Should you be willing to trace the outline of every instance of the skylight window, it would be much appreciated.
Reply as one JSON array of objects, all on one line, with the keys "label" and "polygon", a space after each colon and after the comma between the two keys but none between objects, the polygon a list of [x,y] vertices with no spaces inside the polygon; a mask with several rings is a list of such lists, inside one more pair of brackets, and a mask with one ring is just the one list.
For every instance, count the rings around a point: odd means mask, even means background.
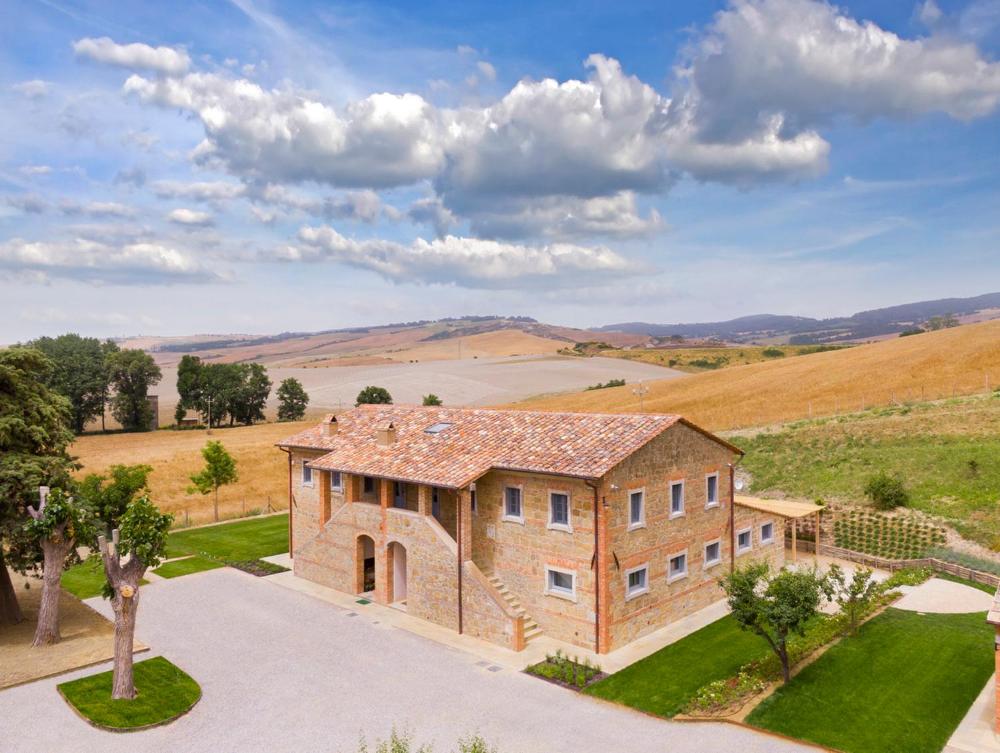
[{"label": "skylight window", "polygon": [[431,425],[425,429],[425,433],[432,434],[437,434],[451,427],[454,424],[445,422],[437,423]]}]

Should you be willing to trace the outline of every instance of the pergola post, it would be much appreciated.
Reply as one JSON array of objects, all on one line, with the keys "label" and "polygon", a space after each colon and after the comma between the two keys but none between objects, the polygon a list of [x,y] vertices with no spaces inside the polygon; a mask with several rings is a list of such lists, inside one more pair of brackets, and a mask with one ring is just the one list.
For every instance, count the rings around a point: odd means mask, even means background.
[{"label": "pergola post", "polygon": [[815,514],[814,541],[814,561],[818,566],[819,560],[820,530],[821,513],[818,510]]},{"label": "pergola post", "polygon": [[792,525],[792,559],[793,563],[797,562],[797,519],[793,518],[791,519]]}]

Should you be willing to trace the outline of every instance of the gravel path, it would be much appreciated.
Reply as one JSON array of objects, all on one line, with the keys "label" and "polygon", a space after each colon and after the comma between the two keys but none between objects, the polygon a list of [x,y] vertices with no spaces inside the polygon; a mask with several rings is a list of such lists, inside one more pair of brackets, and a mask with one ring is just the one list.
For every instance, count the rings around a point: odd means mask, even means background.
[{"label": "gravel path", "polygon": [[[6,753],[52,753],[71,750],[243,753],[255,751],[354,753],[361,732],[371,740],[387,736],[392,727],[412,730],[417,741],[432,743],[438,753],[451,753],[458,737],[478,730],[503,753],[673,753],[732,750],[747,753],[815,750],[729,725],[670,723],[579,695],[516,672],[477,665],[476,658],[348,612],[277,585],[227,568],[156,583],[143,589],[137,636],[161,653],[194,676],[202,686],[203,698],[189,715],[168,726],[128,735],[100,732],[78,719],[55,692],[56,679],[44,680],[0,692],[0,747]],[[61,677],[59,681],[99,671],[93,668]]]},{"label": "gravel path", "polygon": [[905,595],[893,605],[897,608],[912,611],[938,613],[965,613],[989,611],[992,607],[993,597],[984,591],[958,583],[937,578],[932,578],[922,584],[908,589],[899,589],[905,591]]}]

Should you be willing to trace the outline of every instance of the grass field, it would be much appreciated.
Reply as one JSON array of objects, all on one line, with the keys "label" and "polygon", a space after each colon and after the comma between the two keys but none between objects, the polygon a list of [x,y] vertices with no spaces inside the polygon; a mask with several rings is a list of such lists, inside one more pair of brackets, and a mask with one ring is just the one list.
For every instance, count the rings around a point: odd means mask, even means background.
[{"label": "grass field", "polygon": [[[946,330],[863,345],[842,350],[790,357],[717,370],[674,380],[645,382],[646,392],[642,397],[642,408],[648,412],[680,413],[708,429],[721,430],[767,425],[814,416],[831,415],[902,402],[984,392],[988,382],[991,388],[1000,385],[1000,321],[992,321]],[[634,385],[616,388],[538,398],[518,403],[514,407],[535,409],[610,412],[639,411],[641,398],[634,393]]]},{"label": "grass field", "polygon": [[711,682],[734,676],[741,666],[764,655],[769,649],[760,637],[740,629],[733,617],[727,616],[699,630],[587,688],[586,693],[664,717],[671,717],[677,714],[701,687]]},{"label": "grass field", "polygon": [[863,626],[858,636],[839,642],[756,708],[747,719],[749,724],[851,753],[939,753],[993,672],[992,628],[985,623],[985,614],[925,614],[889,609]]},{"label": "grass field", "polygon": [[188,555],[202,555],[224,561],[244,561],[270,556],[288,551],[288,519],[284,514],[269,517],[248,519],[217,526],[211,526],[174,532],[168,538],[166,557],[173,558]]},{"label": "grass field", "polygon": [[126,730],[166,723],[187,712],[201,697],[200,687],[192,678],[162,656],[134,663],[134,681],[138,697],[131,700],[111,700],[112,672],[108,671],[60,684],[58,689],[68,703],[87,719],[99,726],[116,730]]},{"label": "grass field", "polygon": [[868,477],[881,470],[901,478],[911,497],[911,507],[944,517],[961,535],[1000,551],[1000,468],[995,459],[1000,456],[1000,396],[956,399],[892,409],[880,409],[850,416],[793,423],[776,431],[731,439],[747,453],[742,464],[752,474],[752,492],[759,494],[783,492],[796,497],[864,501],[863,487]]},{"label": "grass field", "polygon": [[209,570],[220,568],[225,566],[223,562],[216,560],[197,556],[193,556],[171,562],[164,563],[154,571],[156,575],[166,578],[172,578]]},{"label": "grass field", "polygon": [[709,348],[668,348],[664,349],[638,348],[626,350],[613,349],[600,351],[601,355],[654,364],[693,373],[697,373],[763,362],[777,361],[783,359],[817,352],[820,346],[811,345],[741,346]]},{"label": "grass field", "polygon": [[104,472],[110,465],[144,463],[154,468],[149,480],[153,500],[162,510],[175,513],[175,526],[184,524],[186,510],[190,524],[206,523],[212,520],[211,497],[187,494],[191,476],[204,466],[200,451],[208,440],[220,440],[237,461],[239,482],[219,489],[220,515],[227,517],[241,516],[254,509],[266,512],[268,501],[276,509],[287,508],[287,456],[275,447],[274,443],[316,423],[306,422],[271,424],[213,430],[210,436],[206,430],[162,431],[139,434],[84,435],[72,445],[71,451],[84,466],[78,475]]}]

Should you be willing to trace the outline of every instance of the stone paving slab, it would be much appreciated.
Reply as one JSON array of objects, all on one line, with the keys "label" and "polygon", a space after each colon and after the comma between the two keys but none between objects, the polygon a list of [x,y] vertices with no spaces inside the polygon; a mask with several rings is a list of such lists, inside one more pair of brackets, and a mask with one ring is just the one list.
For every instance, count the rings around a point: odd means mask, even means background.
[{"label": "stone paving slab", "polygon": [[993,596],[973,587],[937,578],[932,578],[922,584],[908,589],[903,597],[892,606],[897,608],[911,611],[939,613],[960,613],[985,612],[992,608]]}]

